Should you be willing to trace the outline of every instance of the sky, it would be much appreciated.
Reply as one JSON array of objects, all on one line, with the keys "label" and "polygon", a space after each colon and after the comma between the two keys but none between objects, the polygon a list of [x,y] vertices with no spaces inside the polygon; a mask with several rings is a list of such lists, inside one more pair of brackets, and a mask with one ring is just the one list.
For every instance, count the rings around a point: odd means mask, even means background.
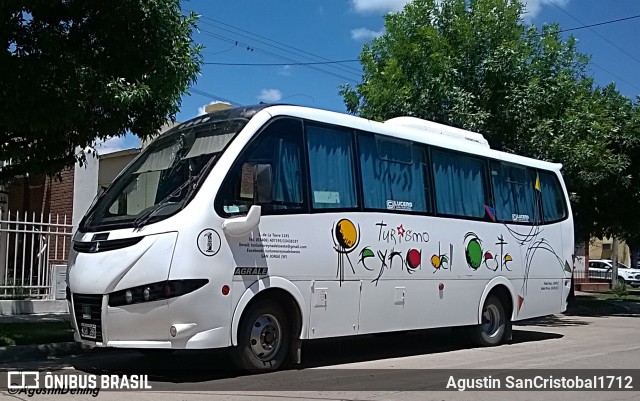
[{"label": "sky", "polygon": [[[181,110],[176,117],[180,121],[185,121],[202,113],[206,104],[218,101],[225,101],[238,105],[247,105],[262,102],[281,102],[308,106],[342,112],[347,111],[339,94],[340,86],[347,83],[354,85],[361,79],[360,63],[356,62],[299,66],[294,63],[356,60],[364,44],[384,32],[384,14],[401,10],[407,0],[269,0],[258,1],[237,0],[182,0],[182,6],[185,11],[191,10],[200,15],[199,32],[194,33],[194,41],[204,45],[204,61],[212,64],[204,65],[190,94],[182,97]],[[624,21],[568,32],[578,38],[578,50],[591,57],[589,72],[599,87],[614,82],[623,95],[634,98],[640,95],[640,17]],[[544,24],[559,23],[563,30],[640,15],[640,0],[526,0],[527,10],[523,18],[524,23],[540,27]],[[113,138],[97,146],[101,154],[121,149],[139,146],[137,138],[131,134],[121,138]],[[276,65],[227,65],[223,64],[280,64]]]}]

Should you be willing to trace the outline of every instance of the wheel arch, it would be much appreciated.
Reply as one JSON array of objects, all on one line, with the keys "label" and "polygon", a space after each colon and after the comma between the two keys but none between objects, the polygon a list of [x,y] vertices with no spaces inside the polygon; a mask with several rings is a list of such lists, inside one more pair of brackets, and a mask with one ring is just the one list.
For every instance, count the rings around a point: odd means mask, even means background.
[{"label": "wheel arch", "polygon": [[514,307],[517,303],[515,292],[512,283],[507,278],[500,276],[501,277],[496,277],[489,281],[485,287],[478,305],[477,316],[477,324],[482,323],[482,315],[483,307],[487,298],[491,294],[495,294],[501,300],[506,315],[509,319],[509,321],[514,321],[516,316],[516,308]]},{"label": "wheel arch", "polygon": [[[294,338],[303,339],[307,330],[306,318],[303,305],[305,305],[304,298],[300,290],[292,283],[288,280],[281,277],[266,277],[255,282],[248,288],[244,292],[236,306],[233,315],[231,325],[231,343],[234,347],[238,345],[238,330],[242,316],[247,308],[253,303],[263,299],[272,299],[277,301],[283,305],[288,313],[297,312],[292,314],[294,320],[292,323],[299,327],[300,331],[297,336],[291,336]],[[295,311],[291,311],[290,308],[295,308]]]}]

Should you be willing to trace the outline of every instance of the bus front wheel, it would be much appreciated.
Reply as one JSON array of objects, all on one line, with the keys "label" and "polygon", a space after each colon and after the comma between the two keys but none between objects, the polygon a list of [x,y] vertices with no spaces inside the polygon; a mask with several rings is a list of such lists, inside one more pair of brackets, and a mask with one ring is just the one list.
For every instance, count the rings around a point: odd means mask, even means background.
[{"label": "bus front wheel", "polygon": [[481,323],[475,327],[474,337],[476,344],[483,346],[494,346],[500,344],[504,336],[506,329],[506,317],[503,306],[499,298],[494,295],[489,295],[484,304],[481,317]]},{"label": "bus front wheel", "polygon": [[284,361],[289,348],[289,323],[284,309],[277,303],[270,300],[256,302],[246,311],[240,323],[238,331],[238,345],[232,352],[234,361],[239,368],[251,372],[266,372],[278,369]]}]

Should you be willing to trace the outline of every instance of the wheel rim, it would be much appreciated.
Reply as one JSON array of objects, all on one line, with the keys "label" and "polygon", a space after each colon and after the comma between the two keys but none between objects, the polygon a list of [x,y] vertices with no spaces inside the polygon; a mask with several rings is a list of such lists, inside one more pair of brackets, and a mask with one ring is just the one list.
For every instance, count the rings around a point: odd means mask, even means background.
[{"label": "wheel rim", "polygon": [[498,334],[501,324],[501,318],[499,308],[495,305],[491,304],[486,306],[483,312],[482,319],[482,331],[491,338]]},{"label": "wheel rim", "polygon": [[250,346],[252,351],[256,358],[263,361],[267,361],[273,358],[280,348],[281,344],[282,332],[281,326],[278,320],[271,314],[264,314],[257,318],[253,323],[250,338]]}]

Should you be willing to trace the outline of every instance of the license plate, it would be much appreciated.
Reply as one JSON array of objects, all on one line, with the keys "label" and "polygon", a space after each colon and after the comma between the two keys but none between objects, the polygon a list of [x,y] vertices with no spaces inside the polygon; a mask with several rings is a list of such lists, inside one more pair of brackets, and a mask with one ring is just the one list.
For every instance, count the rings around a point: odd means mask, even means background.
[{"label": "license plate", "polygon": [[82,313],[83,319],[91,319],[91,309],[90,305],[82,305]]},{"label": "license plate", "polygon": [[92,339],[96,339],[97,326],[94,324],[81,323],[81,336],[84,337]]}]

